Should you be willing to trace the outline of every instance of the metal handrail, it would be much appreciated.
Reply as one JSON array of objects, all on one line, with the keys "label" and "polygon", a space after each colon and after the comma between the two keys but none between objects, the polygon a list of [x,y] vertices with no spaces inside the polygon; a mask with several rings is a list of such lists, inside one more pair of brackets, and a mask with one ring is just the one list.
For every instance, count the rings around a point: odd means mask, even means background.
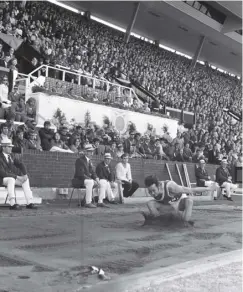
[{"label": "metal handrail", "polygon": [[109,92],[109,90],[110,86],[114,86],[118,88],[119,93],[120,95],[120,88],[129,90],[131,96],[132,93],[136,99],[137,99],[140,104],[141,102],[138,97],[134,90],[132,88],[120,85],[104,80],[90,76],[80,73],[76,73],[72,71],[68,70],[66,70],[43,64],[28,74],[28,87],[30,83],[30,78],[34,78],[33,74],[37,72],[43,68],[45,68],[45,77],[48,77],[49,69],[53,69],[57,71],[63,72],[62,82],[63,81],[65,81],[65,77],[66,73],[74,75],[78,77],[78,85],[80,85],[81,77],[85,78],[90,79],[93,81],[93,88],[95,88],[95,81],[103,82],[107,83],[107,92]]}]

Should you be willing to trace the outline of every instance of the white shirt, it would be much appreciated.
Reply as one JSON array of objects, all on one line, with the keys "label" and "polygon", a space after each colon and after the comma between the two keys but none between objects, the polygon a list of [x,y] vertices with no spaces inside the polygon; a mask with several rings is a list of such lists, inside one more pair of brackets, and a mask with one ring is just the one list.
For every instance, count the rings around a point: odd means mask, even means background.
[{"label": "white shirt", "polygon": [[0,84],[0,101],[8,101],[8,86],[7,86],[4,84]]},{"label": "white shirt", "polygon": [[[9,161],[10,154],[7,154],[2,152],[5,157],[7,161],[8,163]],[[12,162],[12,159],[11,160]]]},{"label": "white shirt", "polygon": [[132,180],[131,169],[131,168],[129,163],[127,163],[125,168],[123,164],[123,162],[122,164],[121,162],[116,165],[116,177],[117,179],[127,181]]}]

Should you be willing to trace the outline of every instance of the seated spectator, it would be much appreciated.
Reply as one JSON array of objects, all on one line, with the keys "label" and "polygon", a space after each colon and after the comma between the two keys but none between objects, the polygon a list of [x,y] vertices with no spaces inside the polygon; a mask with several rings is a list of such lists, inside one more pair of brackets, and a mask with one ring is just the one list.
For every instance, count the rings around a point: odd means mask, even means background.
[{"label": "seated spectator", "polygon": [[40,141],[38,141],[37,136],[37,134],[35,130],[29,130],[28,135],[27,133],[27,138],[25,142],[25,147],[26,149],[35,150],[42,150],[41,146],[40,145]]},{"label": "seated spectator", "polygon": [[131,168],[129,162],[128,164],[129,156],[129,155],[125,153],[121,156],[122,162],[118,163],[116,166],[116,178],[121,181],[124,189],[123,194],[124,197],[131,197],[139,187],[138,183],[132,180]]},{"label": "seated spectator", "polygon": [[15,113],[15,121],[21,122],[25,122],[26,120],[26,114],[25,97],[23,96],[21,96],[17,102],[15,106],[15,109],[11,108],[13,109],[13,113]]},{"label": "seated spectator", "polygon": [[[197,186],[200,187],[207,187],[213,185],[211,184],[215,184],[215,182],[211,180],[211,178],[208,174],[207,170],[205,168],[206,163],[204,159],[202,157],[199,161],[199,165],[195,170],[195,174],[197,182]],[[213,191],[213,196],[214,200],[217,200],[217,194],[218,190],[214,190],[216,191]]]},{"label": "seated spectator", "polygon": [[148,159],[152,159],[153,157],[153,152],[151,148],[150,141],[150,139],[147,135],[144,140],[144,143],[141,144],[141,152],[144,156],[144,158]]},{"label": "seated spectator", "polygon": [[12,149],[12,152],[17,153],[22,153],[22,152],[25,147],[26,143],[26,139],[24,137],[24,132],[20,129],[16,131],[16,135],[14,139],[13,140],[13,145],[14,145]]},{"label": "seated spectator", "polygon": [[179,162],[185,162],[185,159],[183,153],[183,148],[180,148],[176,155],[175,160]]},{"label": "seated spectator", "polygon": [[52,124],[48,121],[45,121],[44,124],[44,128],[42,128],[39,130],[39,134],[41,141],[41,146],[44,151],[49,151],[51,149],[52,145],[51,141],[52,141],[54,134],[54,132],[50,129],[51,125]]},{"label": "seated spectator", "polygon": [[183,149],[183,156],[185,160],[185,161],[192,162],[192,157],[193,155],[191,149],[189,147],[189,143],[186,143],[184,148]]},{"label": "seated spectator", "polygon": [[234,190],[238,187],[237,185],[232,183],[232,177],[228,169],[227,164],[227,159],[225,158],[224,157],[221,161],[221,166],[217,168],[216,173],[216,182],[220,185],[218,186],[222,187],[226,189],[226,195],[224,195],[225,198],[230,201],[233,201],[231,197],[231,192]]},{"label": "seated spectator", "polygon": [[104,155],[105,151],[105,147],[104,145],[100,145],[100,139],[96,138],[93,140],[94,146],[93,144],[94,150],[94,155],[98,155],[100,156]]},{"label": "seated spectator", "polygon": [[99,179],[99,184],[100,188],[99,189],[99,193],[98,206],[102,207],[106,207],[106,206],[103,201],[106,197],[108,198],[108,202],[112,204],[117,204],[115,200],[117,196],[118,190],[118,186],[116,182],[115,181],[115,175],[112,169],[111,168],[110,163],[112,158],[110,153],[105,153],[104,157],[104,161],[103,161],[97,165],[96,169],[96,173]]},{"label": "seated spectator", "polygon": [[165,154],[163,149],[162,144],[161,144],[159,139],[158,138],[155,142],[155,149],[154,154],[153,152],[155,158],[158,160],[169,160],[169,157]]},{"label": "seated spectator", "polygon": [[93,187],[97,187],[99,184],[99,179],[96,174],[94,170],[93,165],[91,161],[91,158],[93,154],[94,148],[89,143],[85,148],[85,154],[82,155],[76,160],[75,165],[75,172],[74,177],[72,181],[72,186],[76,188],[85,188],[86,190],[85,201],[85,205],[83,205],[87,208],[96,208],[96,206],[92,203],[93,191]]},{"label": "seated spectator", "polygon": [[192,160],[194,163],[198,163],[202,156],[201,150],[199,149],[197,149],[195,154],[193,155]]},{"label": "seated spectator", "polygon": [[55,133],[53,136],[52,140],[51,141],[51,147],[50,151],[54,151],[55,148],[55,151],[64,150],[69,150],[68,146],[61,140],[60,135],[59,133]]},{"label": "seated spectator", "polygon": [[61,126],[59,129],[58,133],[59,133],[61,141],[64,142],[64,143],[66,147],[66,148],[63,149],[68,149],[68,145],[70,137],[70,135],[68,131],[68,128],[65,126]]},{"label": "seated spectator", "polygon": [[24,194],[27,202],[26,209],[38,209],[33,203],[33,197],[32,192],[30,188],[29,181],[25,165],[17,159],[11,156],[13,146],[11,142],[8,138],[1,141],[2,151],[0,154],[0,181],[1,185],[3,185],[7,187],[8,194],[10,202],[10,210],[20,210],[21,208],[15,201],[15,185],[23,187]]},{"label": "seated spectator", "polygon": [[129,134],[129,138],[125,139],[124,143],[123,144],[124,152],[130,154],[131,148],[131,146],[135,144],[135,139],[134,141],[135,133],[136,132],[132,131]]},{"label": "seated spectator", "polygon": [[150,113],[150,110],[148,102],[145,102],[143,105],[143,111],[146,113]]},{"label": "seated spectator", "polygon": [[81,149],[81,140],[79,138],[75,138],[77,139],[74,139],[72,143],[74,144],[71,144],[70,149],[73,153],[79,153]]},{"label": "seated spectator", "polygon": [[118,144],[117,148],[116,155],[117,158],[121,158],[124,153],[124,149],[122,144]]},{"label": "seated spectator", "polygon": [[214,164],[218,164],[219,162],[218,158],[219,154],[219,152],[217,146],[218,145],[213,145],[213,149],[212,150],[210,146],[210,150],[208,152],[208,163]]},{"label": "seated spectator", "polygon": [[112,159],[113,158],[116,158],[117,157],[116,152],[117,154],[117,149],[116,142],[112,141],[111,143],[110,141],[110,146],[106,148],[106,152],[111,154]]},{"label": "seated spectator", "polygon": [[35,120],[36,116],[36,102],[34,98],[29,98],[26,103],[26,118],[29,120]]},{"label": "seated spectator", "polygon": [[137,153],[137,149],[135,145],[133,145],[129,148],[131,149],[130,153],[129,158],[142,158],[142,156],[138,151]]},{"label": "seated spectator", "polygon": [[2,140],[5,140],[10,138],[11,134],[10,130],[9,132],[9,128],[7,124],[7,123],[3,123],[5,124],[1,124],[0,128],[1,128],[0,140],[0,144]]}]

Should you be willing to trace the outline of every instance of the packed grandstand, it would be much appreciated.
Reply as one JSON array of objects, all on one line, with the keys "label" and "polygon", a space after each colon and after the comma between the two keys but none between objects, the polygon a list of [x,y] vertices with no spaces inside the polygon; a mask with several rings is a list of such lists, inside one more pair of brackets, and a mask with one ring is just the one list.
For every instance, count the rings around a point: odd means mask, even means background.
[{"label": "packed grandstand", "polygon": [[[82,151],[86,143],[94,143],[96,150],[95,154],[102,155],[106,152],[111,152],[113,157],[120,157],[124,152],[128,152],[132,158],[158,159],[179,161],[196,162],[203,156],[207,159],[208,163],[218,164],[226,155],[231,166],[242,162],[242,123],[238,122],[229,115],[225,109],[229,109],[237,115],[241,117],[242,99],[241,80],[213,69],[209,66],[197,63],[193,70],[190,66],[191,60],[160,48],[143,40],[131,37],[128,44],[123,44],[124,34],[97,22],[89,20],[47,2],[38,2],[28,1],[24,7],[21,2],[2,2],[0,29],[2,33],[21,38],[38,52],[41,58],[32,60],[32,71],[43,64],[54,66],[58,65],[85,76],[78,80],[78,76],[66,74],[65,81],[61,76],[54,74],[47,79],[43,87],[32,88],[34,92],[45,92],[49,94],[54,93],[69,98],[94,102],[121,108],[153,114],[158,114],[164,105],[175,108],[195,113],[195,125],[186,125],[181,121],[176,138],[173,139],[165,126],[163,136],[154,135],[153,128],[148,128],[147,133],[138,133],[135,125],[131,125],[126,134],[122,136],[114,129],[109,120],[104,121],[104,126],[97,125],[87,120],[83,125],[70,125],[65,118],[65,114],[57,111],[58,129],[56,133],[50,128],[51,124],[47,121],[41,130],[36,128],[35,116],[36,112],[35,100],[31,98],[25,102],[23,97],[16,86],[9,88],[8,99],[12,102],[11,107],[0,113],[7,121],[1,125],[1,139],[7,135],[11,138],[15,146],[14,151],[19,152],[23,149],[30,149],[48,151],[55,149],[76,153]],[[107,81],[115,83],[122,79],[125,83],[133,80],[142,86],[153,97],[148,97],[139,102],[137,98],[133,98],[123,91],[118,93],[114,87],[107,88]],[[19,67],[13,62],[15,56],[11,49],[3,44],[0,47],[2,65],[5,61],[11,72]],[[1,95],[6,91],[6,76],[4,76],[0,87]],[[97,77],[95,87],[89,77]],[[25,125],[14,125],[13,121],[23,122]]]}]

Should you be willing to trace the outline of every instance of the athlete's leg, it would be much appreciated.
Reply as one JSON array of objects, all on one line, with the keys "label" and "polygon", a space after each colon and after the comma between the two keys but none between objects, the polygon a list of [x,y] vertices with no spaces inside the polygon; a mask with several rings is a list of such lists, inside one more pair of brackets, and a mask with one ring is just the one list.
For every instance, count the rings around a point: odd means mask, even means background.
[{"label": "athlete's leg", "polygon": [[212,186],[206,187],[198,187],[192,188],[181,186],[177,184],[173,181],[170,181],[168,184],[168,190],[173,193],[176,194],[187,193],[189,194],[200,193],[208,191],[213,191],[217,189],[216,184],[217,183],[210,185]]}]

